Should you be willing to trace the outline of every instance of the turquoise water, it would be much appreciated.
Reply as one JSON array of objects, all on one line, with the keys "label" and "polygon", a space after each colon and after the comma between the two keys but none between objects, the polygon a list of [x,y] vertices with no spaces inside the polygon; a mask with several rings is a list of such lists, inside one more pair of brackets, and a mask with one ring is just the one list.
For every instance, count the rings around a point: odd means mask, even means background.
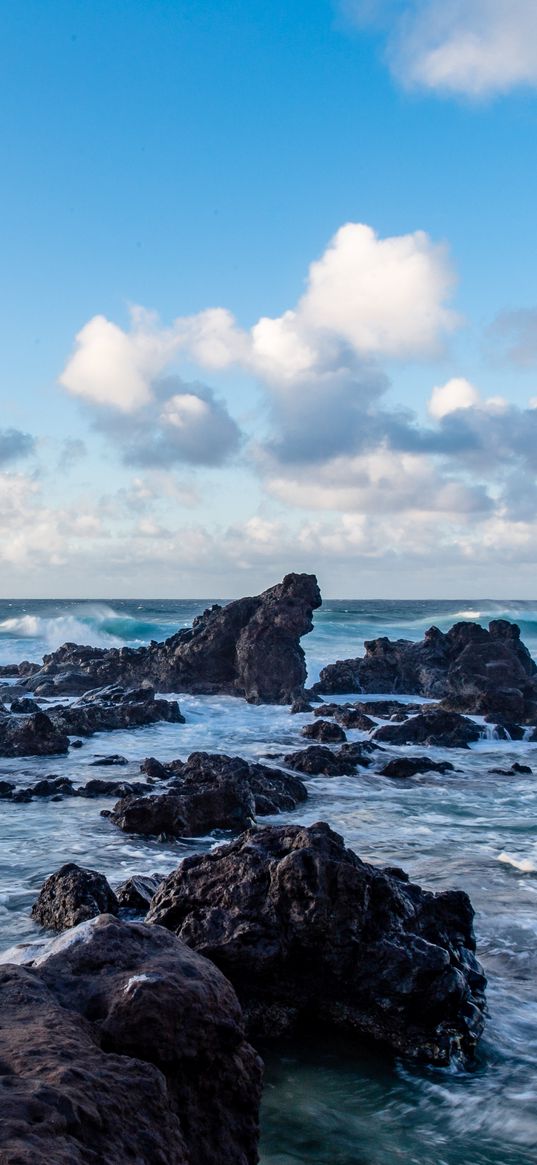
[{"label": "turquoise water", "polygon": [[[488,975],[490,1016],[475,1071],[413,1069],[370,1048],[328,1041],[313,1030],[306,1041],[264,1050],[267,1072],[263,1110],[262,1165],[511,1165],[533,1165],[537,1159],[537,909],[537,776],[500,777],[489,772],[494,767],[508,768],[514,759],[526,761],[537,775],[537,746],[486,739],[467,752],[433,750],[457,764],[456,774],[422,776],[403,784],[367,773],[351,778],[311,780],[309,801],[288,818],[297,821],[327,820],[363,858],[378,864],[403,865],[415,880],[434,890],[455,886],[466,889],[475,907],[479,954]],[[37,934],[28,913],[44,876],[69,859],[102,870],[114,884],[135,871],[171,870],[185,853],[215,844],[213,836],[191,843],[167,844],[124,836],[98,815],[106,801],[18,804],[0,803],[0,947]],[[0,762],[0,777],[15,773],[21,784],[53,772],[84,781],[98,772],[88,766],[98,753],[120,752],[131,762],[120,777],[134,776],[141,758],[152,754],[164,760],[201,748],[258,757],[267,752],[299,747],[305,716],[290,716],[286,708],[256,708],[226,697],[179,697],[187,723],[91,737],[77,753],[64,758]],[[196,602],[0,602],[0,663],[26,658],[37,659],[66,639],[102,644],[141,643],[164,637],[186,624],[212,600]],[[418,639],[432,622],[446,630],[456,619],[510,618],[520,622],[527,645],[537,656],[537,602],[369,602],[345,600],[327,603],[315,617],[315,630],[305,641],[311,681],[325,662],[360,653],[364,639],[381,634]],[[348,732],[349,739],[361,739],[362,732]]]}]

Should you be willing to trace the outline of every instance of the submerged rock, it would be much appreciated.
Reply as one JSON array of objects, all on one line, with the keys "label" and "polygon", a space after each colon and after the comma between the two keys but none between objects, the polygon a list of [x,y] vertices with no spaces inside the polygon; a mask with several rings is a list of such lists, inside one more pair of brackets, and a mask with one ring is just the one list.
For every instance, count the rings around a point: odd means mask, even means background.
[{"label": "submerged rock", "polygon": [[131,686],[147,681],[163,692],[221,693],[244,697],[251,703],[289,704],[303,695],[306,672],[304,653],[299,639],[313,629],[312,612],[322,603],[315,575],[288,574],[281,583],[256,596],[237,600],[224,607],[215,605],[194,620],[192,628],[179,631],[162,643],[152,642],[149,647],[100,649],[68,643],[44,658],[42,669],[24,681],[29,689],[39,694],[78,693],[97,686],[121,683]]},{"label": "submerged rock", "polygon": [[6,1087],[0,1089],[0,1160],[9,1165],[147,1165],[251,1165],[257,1163],[258,1111],[261,1087],[261,1062],[246,1040],[240,1008],[233,989],[217,968],[163,929],[101,916],[49,945],[32,966],[0,966],[0,1058]]},{"label": "submerged rock", "polygon": [[454,767],[450,762],[444,761],[435,761],[425,756],[421,757],[398,757],[391,760],[380,770],[380,774],[392,778],[401,778],[405,779],[410,778],[420,773],[429,772],[436,772],[442,774],[455,771]]},{"label": "submerged rock", "polygon": [[250,830],[230,844],[205,855],[189,857],[160,885],[146,920],[171,929],[193,947],[212,959],[233,982],[246,1014],[250,1032],[271,1036],[291,1031],[303,1024],[323,1024],[383,1041],[399,1053],[445,1065],[456,1051],[472,1054],[483,1027],[485,977],[474,956],[473,911],[467,895],[457,890],[434,895],[392,873],[363,863],[325,823],[308,828],[291,825]]},{"label": "submerged rock", "polygon": [[74,863],[67,863],[46,879],[31,912],[33,919],[44,927],[59,931],[66,930],[103,913],[116,914],[118,909],[118,902],[105,877],[96,871],[82,868]]},{"label": "submerged rock", "polygon": [[287,754],[283,758],[283,763],[289,768],[308,776],[322,775],[334,777],[354,774],[357,766],[368,767],[371,762],[371,758],[364,744],[343,744],[340,749],[336,751],[322,745],[315,745]]}]

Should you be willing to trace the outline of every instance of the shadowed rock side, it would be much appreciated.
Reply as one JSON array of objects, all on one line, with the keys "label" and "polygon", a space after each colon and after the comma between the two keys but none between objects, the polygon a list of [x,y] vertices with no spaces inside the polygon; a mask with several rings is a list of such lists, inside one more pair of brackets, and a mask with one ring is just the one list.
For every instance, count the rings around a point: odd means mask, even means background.
[{"label": "shadowed rock side", "polygon": [[45,714],[32,700],[13,701],[10,712],[0,710],[0,756],[14,757],[40,755],[58,755],[67,752],[69,747],[68,734],[86,736],[99,731],[136,728],[162,721],[184,723],[177,701],[156,698],[153,687],[145,683],[138,688],[126,690],[116,685],[90,691],[70,705],[52,705]]},{"label": "shadowed rock side", "polygon": [[4,1086],[0,1090],[0,1161],[4,1165],[156,1165],[253,1165],[257,1162],[258,1110],[261,1086],[261,1062],[246,1040],[240,1008],[233,990],[218,969],[165,930],[103,916],[84,924],[55,942],[29,968],[11,964],[0,966],[0,1057]]},{"label": "shadowed rock side", "polygon": [[483,1028],[485,979],[474,955],[473,911],[466,893],[454,891],[433,895],[410,883],[402,871],[377,869],[361,861],[324,822],[308,828],[297,826],[267,827],[246,832],[234,842],[207,855],[189,857],[159,886],[146,921],[169,927],[193,947],[211,958],[231,980],[244,1007],[250,1032],[271,1036],[284,1033],[302,1024],[326,1024],[383,1041],[399,1052],[437,1064],[447,1064],[456,1049],[471,1054]]},{"label": "shadowed rock side", "polygon": [[475,623],[458,622],[445,634],[435,627],[426,632],[423,640],[418,643],[403,639],[394,641],[382,637],[365,643],[365,657],[340,661],[326,667],[321,672],[317,690],[324,693],[343,694],[347,692],[394,692],[420,695],[446,701],[452,710],[485,715],[493,719],[497,716],[506,716],[510,721],[535,722],[537,714],[537,667],[521,640],[519,626],[504,620],[493,620],[487,630]]},{"label": "shadowed rock side", "polygon": [[44,657],[43,666],[35,675],[21,677],[21,685],[39,695],[76,694],[97,686],[118,683],[136,685],[148,680],[157,690],[208,694],[219,693],[245,697],[251,703],[288,704],[303,694],[306,670],[304,653],[299,639],[313,629],[312,611],[321,605],[321,598],[315,575],[289,574],[280,583],[257,596],[239,599],[224,607],[214,606],[195,619],[191,629],[181,630],[162,643],[152,642],[149,647],[104,649],[65,644],[55,652]]}]

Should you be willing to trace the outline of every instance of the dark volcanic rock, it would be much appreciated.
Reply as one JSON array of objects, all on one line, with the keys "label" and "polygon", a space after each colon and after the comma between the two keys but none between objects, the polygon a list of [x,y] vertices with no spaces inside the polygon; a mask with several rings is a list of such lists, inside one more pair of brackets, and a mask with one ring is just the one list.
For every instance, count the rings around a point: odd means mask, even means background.
[{"label": "dark volcanic rock", "polygon": [[149,908],[150,902],[166,875],[157,873],[150,875],[134,875],[116,887],[115,893],[120,908],[125,908],[145,914]]},{"label": "dark volcanic rock", "polygon": [[312,705],[305,696],[297,698],[292,704],[290,710],[291,714],[311,713],[314,710]]},{"label": "dark volcanic rock", "polygon": [[417,774],[432,771],[442,774],[455,771],[454,766],[448,761],[438,762],[425,756],[421,757],[400,757],[392,759],[380,770],[380,774],[392,778],[411,778]]},{"label": "dark volcanic rock", "polygon": [[321,669],[318,683],[314,685],[314,690],[320,693],[328,694],[344,694],[362,691],[359,675],[360,659],[345,659],[328,665]]},{"label": "dark volcanic rock", "polygon": [[343,745],[339,751],[333,751],[327,747],[320,745],[287,754],[283,757],[283,763],[289,768],[308,776],[323,775],[333,777],[354,774],[357,765],[370,765],[370,759],[364,752],[360,745]]},{"label": "dark volcanic rock", "polygon": [[38,694],[76,693],[98,686],[119,683],[133,686],[148,681],[159,691],[230,694],[244,697],[251,703],[290,703],[303,695],[306,670],[304,653],[300,645],[300,637],[312,630],[312,611],[322,603],[315,575],[288,574],[281,583],[254,597],[240,599],[224,607],[214,606],[195,619],[191,629],[181,630],[162,643],[152,642],[149,647],[104,649],[65,644],[54,653],[44,657],[43,666],[37,674],[28,678],[27,686]]},{"label": "dark volcanic rock", "polygon": [[30,715],[34,714],[40,710],[37,702],[30,698],[26,698],[22,698],[13,700],[10,706],[11,713]]},{"label": "dark volcanic rock", "polygon": [[118,909],[117,900],[104,875],[92,870],[82,868],[73,863],[68,863],[47,878],[32,909],[32,918],[45,928],[61,931],[104,913],[116,914]]},{"label": "dark volcanic rock", "polygon": [[141,796],[153,789],[150,784],[138,781],[132,783],[124,781],[110,780],[96,778],[90,780],[83,786],[77,788],[76,793],[80,797],[93,798],[111,796],[123,798],[129,796]]},{"label": "dark volcanic rock", "polygon": [[209,771],[200,780],[178,781],[177,791],[168,791],[162,794],[139,797],[126,797],[118,802],[109,816],[113,823],[126,832],[152,836],[180,837],[202,835],[215,830],[240,830],[252,824],[255,813],[255,801],[246,775],[235,768],[225,772]]},{"label": "dark volcanic rock", "polygon": [[478,740],[481,735],[481,730],[472,720],[453,712],[439,710],[419,714],[400,724],[388,724],[378,727],[374,734],[374,739],[389,744],[397,745],[414,744],[431,746],[467,748],[469,744]]},{"label": "dark volcanic rock", "polygon": [[346,741],[346,735],[342,728],[336,723],[321,719],[317,719],[312,723],[305,726],[302,730],[302,735],[307,738],[320,741],[324,743],[337,743]]},{"label": "dark volcanic rock", "polygon": [[302,781],[279,770],[262,764],[249,764],[240,757],[198,752],[190,755],[186,762],[174,761],[168,766],[162,766],[164,773],[173,783],[163,794],[140,797],[124,797],[109,815],[111,821],[125,831],[150,836],[197,836],[216,830],[242,830],[252,824],[255,814],[266,815],[290,810],[307,797],[307,791]]},{"label": "dark volcanic rock", "polygon": [[241,1012],[232,988],[216,967],[164,930],[103,916],[79,929],[68,948],[59,939],[34,967],[0,966],[0,998],[1,1004],[0,1055],[5,1086],[0,1091],[0,1160],[7,1165],[224,1165],[255,1165],[257,1158],[258,1109],[261,1087],[261,1062],[245,1039]]},{"label": "dark volcanic rock", "polygon": [[461,712],[502,716],[513,721],[531,722],[537,710],[537,667],[521,640],[519,626],[504,620],[492,620],[487,631],[476,623],[458,622],[445,634],[435,627],[430,628],[420,643],[402,639],[393,641],[383,636],[365,643],[366,655],[362,658],[340,661],[323,669],[316,690],[342,694],[349,691],[374,692],[400,692],[447,700],[449,709]]},{"label": "dark volcanic rock", "polygon": [[[49,717],[59,730],[70,734],[87,735],[106,730],[129,729],[147,726],[162,721],[176,723],[185,723],[177,702],[155,697],[154,689],[149,685],[145,684],[135,689],[127,689],[114,685],[87,693],[72,705],[57,705],[49,709]],[[112,763],[123,763],[123,760],[116,760]]]},{"label": "dark volcanic rock", "polygon": [[110,754],[106,755],[101,755],[89,763],[91,767],[104,767],[125,766],[129,764],[129,761],[123,756],[119,754]]},{"label": "dark volcanic rock", "polygon": [[473,911],[467,895],[456,890],[435,895],[361,861],[325,823],[310,827],[282,826],[249,831],[231,844],[203,856],[188,857],[161,885],[151,905],[147,920],[170,928],[192,946],[212,959],[231,980],[245,1009],[250,1031],[271,1035],[318,1023],[373,1037],[410,1056],[445,1065],[457,1048],[471,1054],[483,1027],[484,977],[474,956]]},{"label": "dark volcanic rock", "polygon": [[40,711],[29,716],[0,716],[0,756],[13,757],[50,755],[62,754],[68,751],[69,743],[68,738],[64,731],[55,724],[47,714]]}]

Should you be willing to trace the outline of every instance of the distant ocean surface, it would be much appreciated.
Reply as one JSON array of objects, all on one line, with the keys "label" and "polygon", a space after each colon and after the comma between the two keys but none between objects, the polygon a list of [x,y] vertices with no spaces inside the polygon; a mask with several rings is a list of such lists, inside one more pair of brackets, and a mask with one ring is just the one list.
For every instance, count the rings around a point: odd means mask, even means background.
[{"label": "distant ocean surface", "polygon": [[[456,773],[424,774],[408,781],[392,781],[368,770],[347,778],[318,778],[308,782],[309,800],[288,818],[308,824],[326,819],[366,861],[404,867],[415,881],[432,890],[460,887],[468,892],[475,908],[478,953],[488,976],[489,1019],[475,1070],[419,1068],[372,1050],[324,1040],[314,1030],[306,1041],[262,1050],[266,1061],[261,1153],[261,1165],[537,1165],[537,744],[494,740],[491,733],[468,751],[432,749],[435,758],[453,761]],[[38,933],[28,914],[44,878],[68,860],[102,871],[114,885],[134,872],[169,871],[188,853],[213,846],[214,837],[172,843],[122,834],[99,815],[111,802],[77,798],[21,804],[0,803],[0,950]],[[100,772],[91,766],[98,754],[121,753],[130,761],[120,778],[135,777],[141,759],[149,754],[165,761],[201,748],[255,758],[304,746],[300,732],[308,716],[290,716],[287,708],[255,707],[229,697],[197,697],[178,694],[186,724],[158,724],[145,729],[97,734],[68,757],[0,760],[0,777],[28,784],[53,772],[81,783]],[[141,645],[167,637],[216,600],[0,601],[0,663],[37,659],[66,641],[104,646]],[[442,601],[327,600],[315,615],[315,631],[303,639],[311,683],[325,663],[362,654],[364,640],[381,635],[418,640],[432,624],[446,630],[459,619],[487,624],[494,617],[519,622],[525,643],[537,658],[537,601]],[[490,770],[509,768],[515,759],[531,766],[532,775],[503,776]],[[348,740],[362,740],[364,733],[350,730]]]}]

